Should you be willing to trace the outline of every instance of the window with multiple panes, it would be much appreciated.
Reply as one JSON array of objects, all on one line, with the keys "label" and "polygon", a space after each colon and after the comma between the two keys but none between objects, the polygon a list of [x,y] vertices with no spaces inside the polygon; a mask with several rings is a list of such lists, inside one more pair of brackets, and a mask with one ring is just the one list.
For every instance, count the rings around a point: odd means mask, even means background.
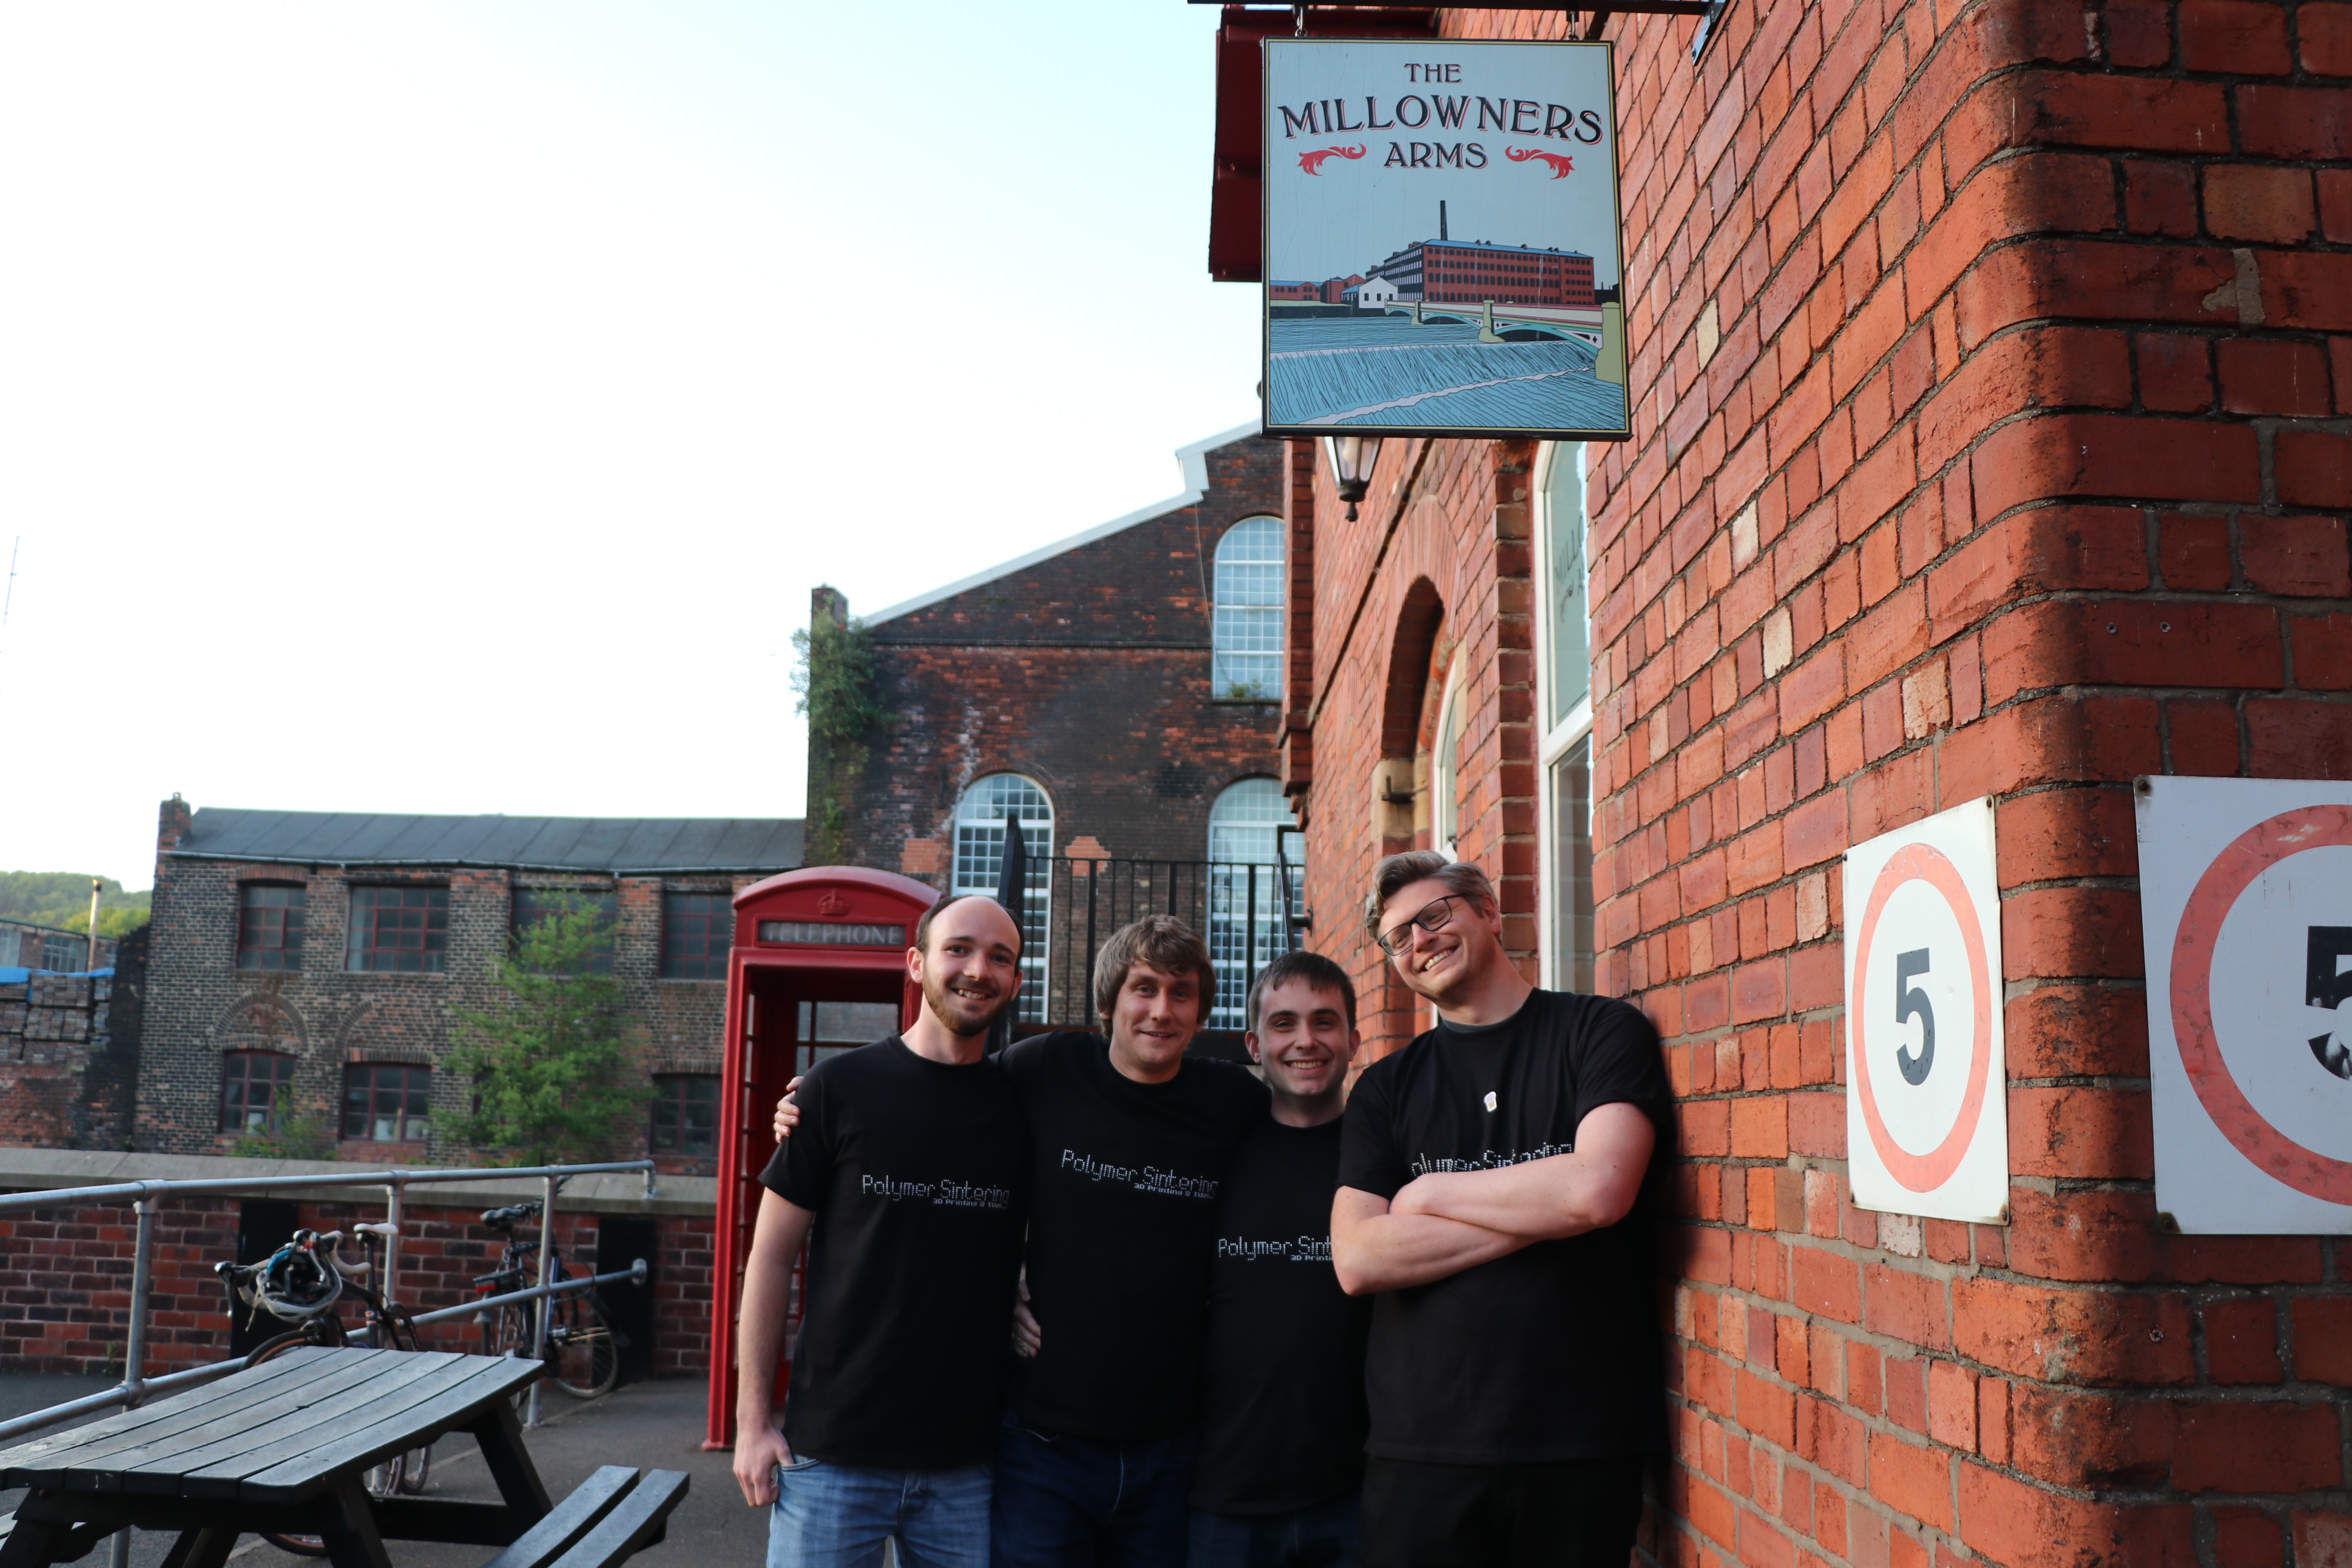
[{"label": "window with multiple panes", "polygon": [[231,1051],[223,1055],[221,1109],[218,1129],[223,1133],[261,1134],[280,1129],[290,1112],[295,1058],[288,1054],[257,1051]]},{"label": "window with multiple panes", "polygon": [[1217,988],[1206,1026],[1222,1029],[1244,1029],[1246,992],[1251,980],[1275,955],[1297,946],[1290,916],[1303,904],[1303,835],[1276,780],[1262,777],[1239,780],[1222,792],[1210,811],[1208,942]]},{"label": "window with multiple panes", "polygon": [[1227,530],[1214,551],[1212,696],[1229,700],[1274,700],[1281,698],[1284,633],[1286,525],[1281,518],[1261,517],[1244,520]]},{"label": "window with multiple panes", "polygon": [[430,1068],[403,1064],[362,1063],[346,1068],[342,1122],[342,1138],[383,1142],[425,1142],[429,1136]]},{"label": "window with multiple panes", "polygon": [[715,1152],[715,1130],[718,1118],[719,1079],[715,1075],[656,1075],[654,1080],[656,1094],[652,1103],[650,1145],[651,1152],[706,1156]]},{"label": "window with multiple panes", "polygon": [[447,888],[393,887],[356,887],[352,889],[346,969],[356,972],[441,973],[445,967],[448,916]]},{"label": "window with multiple panes", "polygon": [[665,891],[661,976],[669,979],[725,981],[734,930],[732,898],[730,893]]},{"label": "window with multiple panes", "polygon": [[615,892],[583,889],[516,888],[512,893],[511,927],[518,947],[527,931],[541,922],[571,914],[592,914],[596,917],[598,935],[590,953],[587,971],[598,974],[611,974],[614,962],[614,929],[617,921],[617,896]]},{"label": "window with multiple panes", "polygon": [[1032,778],[1008,773],[978,779],[966,791],[957,809],[952,889],[957,893],[996,893],[1010,824],[1018,822],[1028,860],[1024,892],[1022,972],[1024,984],[1017,1004],[1019,1019],[1040,1022],[1045,1018],[1054,808],[1042,789]]},{"label": "window with multiple panes", "polygon": [[239,918],[236,965],[238,970],[294,971],[300,968],[306,896],[304,886],[247,882],[239,886]]},{"label": "window with multiple panes", "polygon": [[1592,887],[1591,681],[1582,447],[1570,443],[1549,443],[1541,450],[1537,479],[1537,546],[1539,706],[1539,847],[1543,873],[1538,879],[1544,945],[1540,960],[1545,985],[1588,994],[1593,988],[1596,944]]}]

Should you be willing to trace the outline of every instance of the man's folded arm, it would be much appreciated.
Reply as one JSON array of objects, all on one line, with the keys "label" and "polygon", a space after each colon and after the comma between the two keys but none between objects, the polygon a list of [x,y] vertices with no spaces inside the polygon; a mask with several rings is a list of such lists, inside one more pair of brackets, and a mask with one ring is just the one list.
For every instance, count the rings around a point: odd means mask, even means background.
[{"label": "man's folded arm", "polygon": [[1655,1144],[1656,1131],[1649,1116],[1633,1103],[1614,1102],[1595,1108],[1579,1121],[1574,1152],[1490,1170],[1430,1173],[1418,1177],[1399,1191],[1390,1207],[1395,1215],[1440,1218],[1517,1237],[1521,1244],[1571,1237],[1616,1224],[1632,1211]]},{"label": "man's folded arm", "polygon": [[1443,1216],[1395,1215],[1388,1200],[1360,1189],[1342,1186],[1336,1194],[1331,1225],[1334,1262],[1342,1288],[1352,1296],[1406,1288],[1443,1279],[1528,1246],[1528,1240]]}]

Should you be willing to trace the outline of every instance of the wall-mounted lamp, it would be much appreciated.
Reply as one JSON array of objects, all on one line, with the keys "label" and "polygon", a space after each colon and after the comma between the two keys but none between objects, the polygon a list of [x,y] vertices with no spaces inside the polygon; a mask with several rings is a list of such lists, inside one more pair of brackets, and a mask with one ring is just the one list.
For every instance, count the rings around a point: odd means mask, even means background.
[{"label": "wall-mounted lamp", "polygon": [[1354,436],[1327,437],[1329,457],[1337,479],[1338,497],[1348,504],[1347,520],[1357,521],[1358,504],[1367,498],[1371,476],[1382,438]]}]

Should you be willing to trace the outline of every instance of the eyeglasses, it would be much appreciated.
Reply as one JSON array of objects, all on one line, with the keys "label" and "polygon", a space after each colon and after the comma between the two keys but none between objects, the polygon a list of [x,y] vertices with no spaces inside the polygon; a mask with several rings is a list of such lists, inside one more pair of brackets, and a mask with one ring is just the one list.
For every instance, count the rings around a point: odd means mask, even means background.
[{"label": "eyeglasses", "polygon": [[1441,898],[1425,906],[1407,921],[1376,937],[1376,942],[1385,953],[1393,956],[1406,950],[1411,944],[1411,930],[1416,926],[1424,931],[1433,932],[1444,927],[1452,918],[1454,899],[1450,896]]}]

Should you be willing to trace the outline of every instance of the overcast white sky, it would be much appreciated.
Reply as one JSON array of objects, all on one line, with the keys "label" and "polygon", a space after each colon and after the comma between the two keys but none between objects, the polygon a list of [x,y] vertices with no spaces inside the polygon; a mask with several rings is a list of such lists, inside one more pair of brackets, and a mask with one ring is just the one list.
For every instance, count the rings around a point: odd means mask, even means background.
[{"label": "overcast white sky", "polygon": [[1165,0],[856,7],[794,0],[196,5],[78,3],[0,7],[0,554],[23,541],[0,664],[0,868],[98,872],[149,886],[156,802],[176,790],[198,805],[523,815],[800,815],[804,743],[787,686],[791,636],[822,581],[868,612],[1175,492],[1173,448],[1255,416],[1256,290],[1205,278],[1215,9]]}]

